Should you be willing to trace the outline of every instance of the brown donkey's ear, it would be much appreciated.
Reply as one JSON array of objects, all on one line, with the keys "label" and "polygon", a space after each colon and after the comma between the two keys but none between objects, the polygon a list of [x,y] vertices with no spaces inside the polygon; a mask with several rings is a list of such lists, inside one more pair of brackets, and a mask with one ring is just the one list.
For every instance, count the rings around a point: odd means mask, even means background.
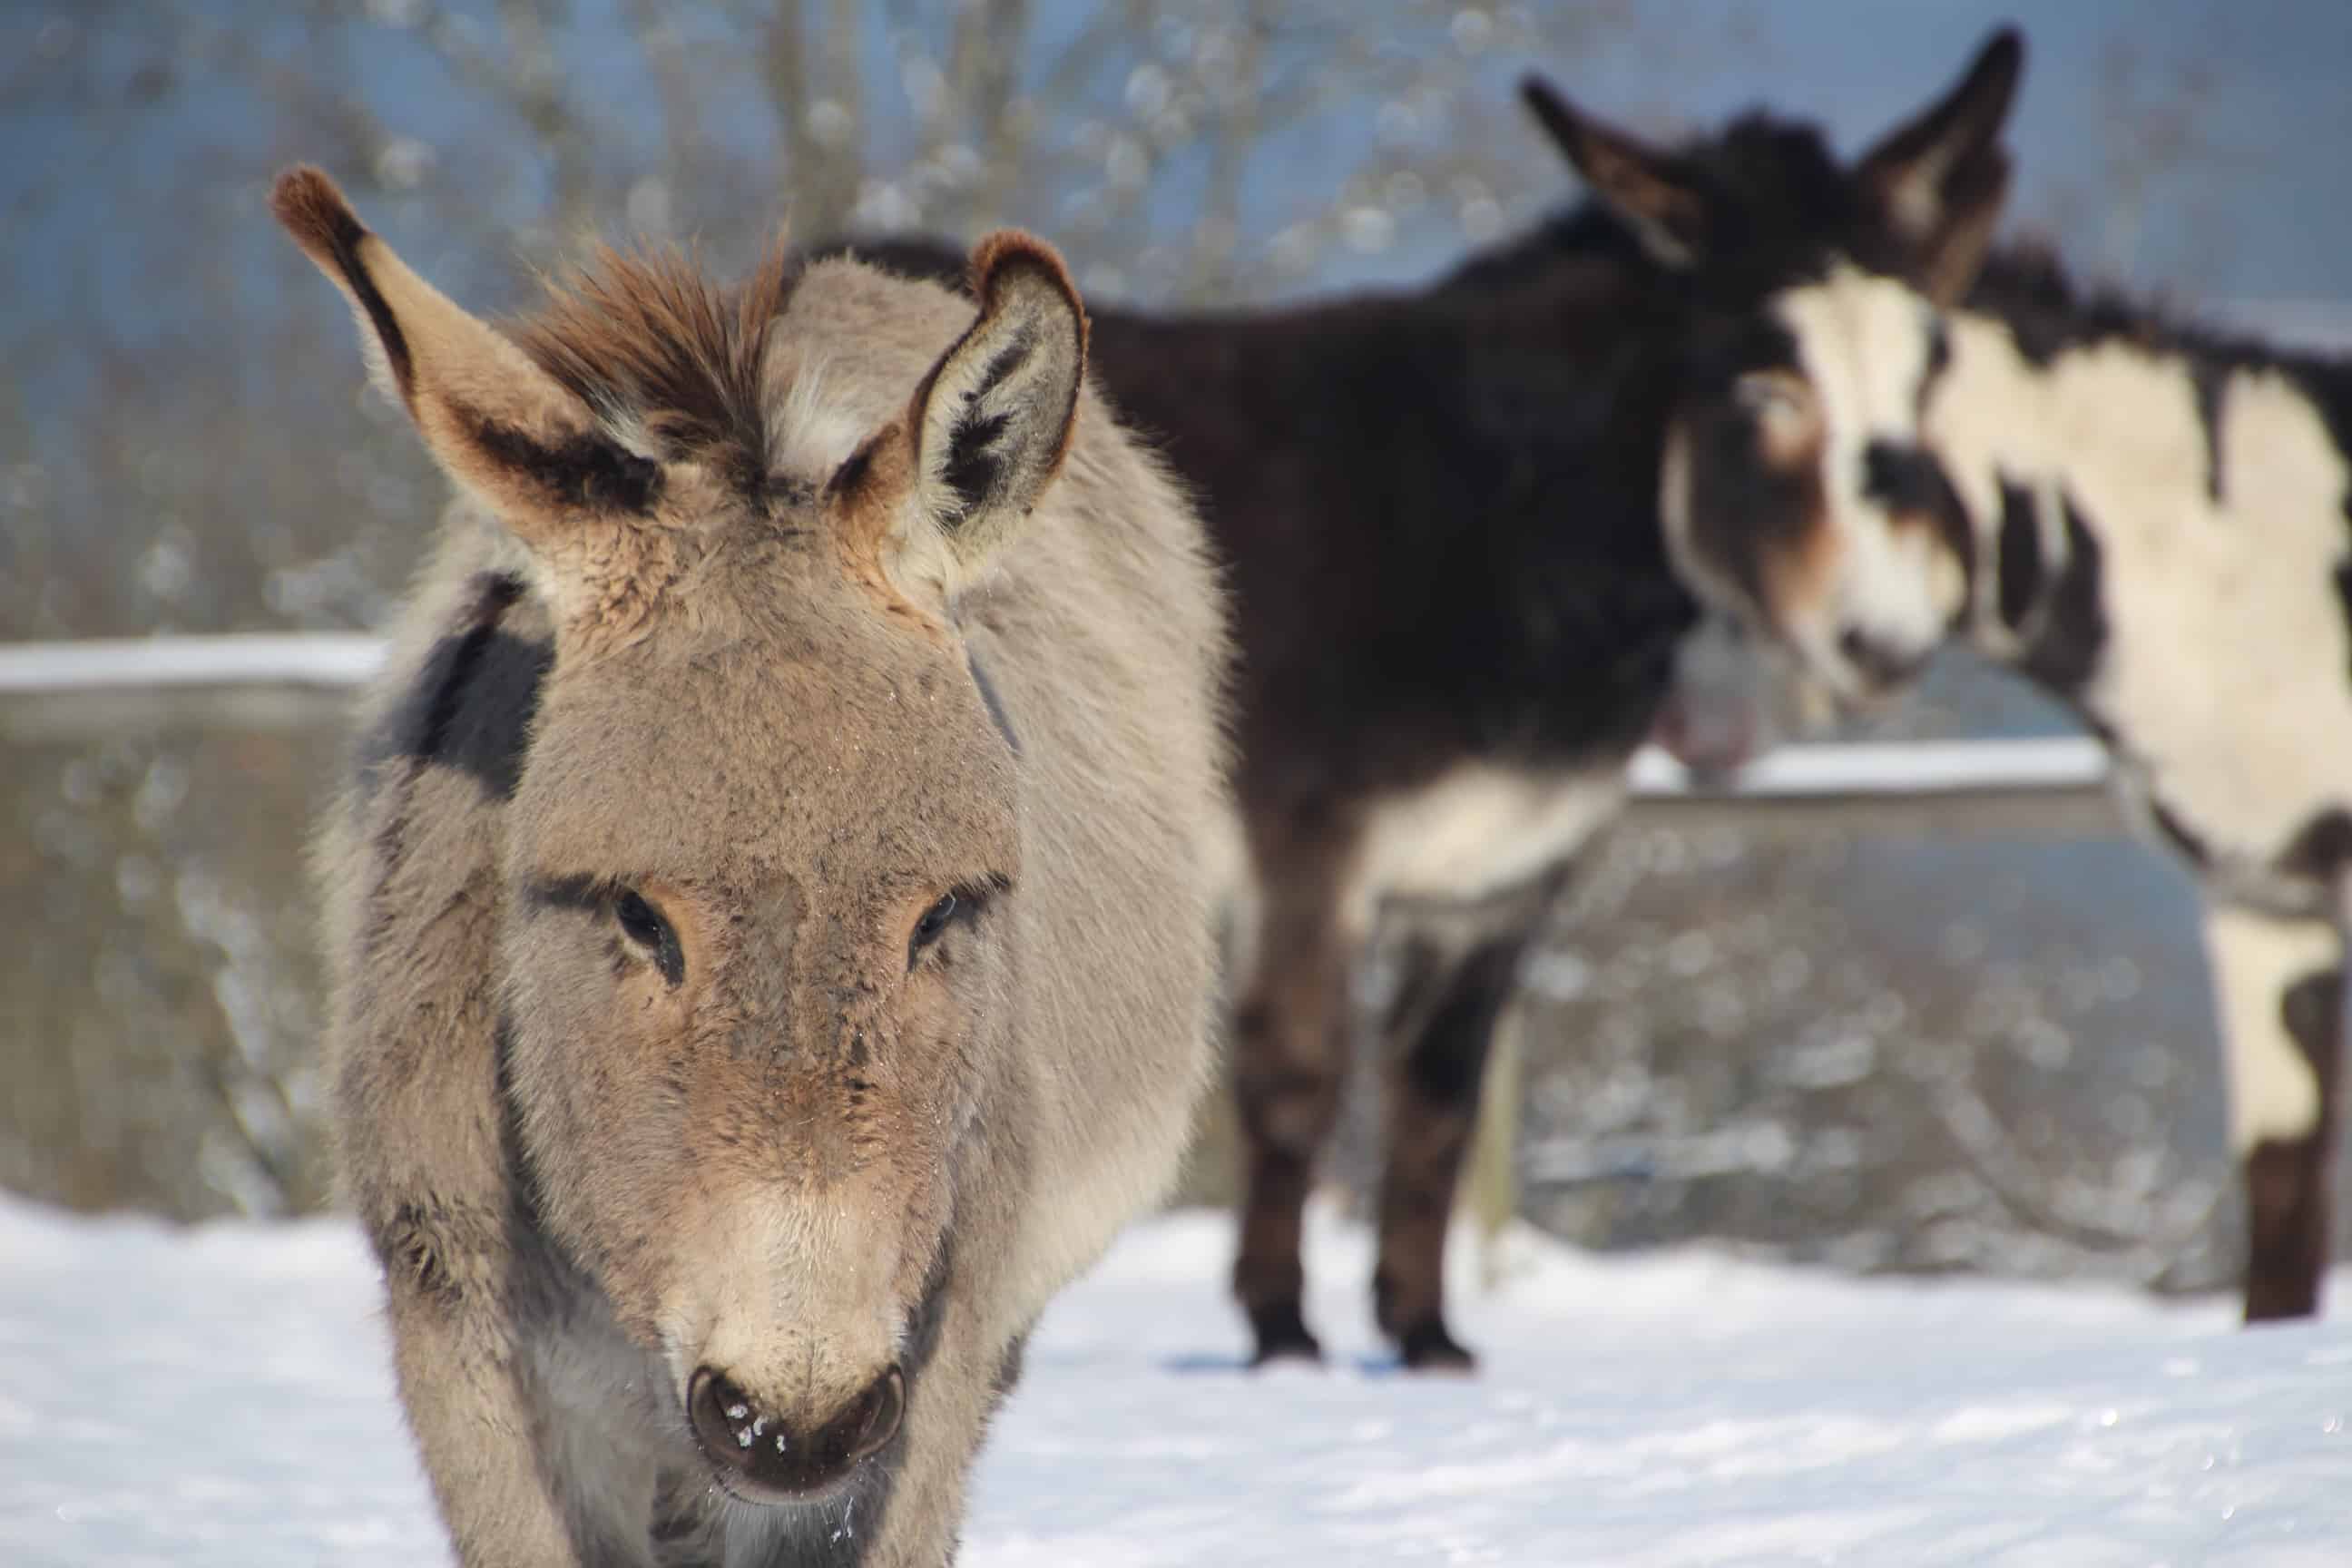
[{"label": "brown donkey's ear", "polygon": [[362,226],[334,183],[315,168],[297,167],[278,176],[270,196],[273,212],[310,258],[341,289],[353,307],[376,378],[406,407],[436,460],[459,482],[479,494],[526,544],[552,544],[583,514],[633,515],[648,510],[663,479],[659,465],[627,451],[602,434],[587,408],[499,331],[460,309],[406,267],[383,241]]},{"label": "brown donkey's ear", "polygon": [[[1073,438],[1087,351],[1088,325],[1081,301],[1060,258],[1049,245],[1017,231],[1000,231],[982,239],[971,255],[972,290],[981,304],[978,318],[926,376],[912,398],[907,427],[913,433],[915,535],[900,540],[902,563],[917,574],[947,582],[967,574],[1011,541],[1057,472]],[[929,561],[933,543],[944,544],[945,560]]]},{"label": "brown donkey's ear", "polygon": [[2023,68],[2023,44],[2015,28],[2001,28],[1987,42],[1957,86],[1921,114],[1887,134],[1857,165],[1856,178],[1911,258],[1909,272],[1923,291],[1941,304],[1953,304],[1973,285],[1998,222],[2010,175],[2009,157],[1998,143]]},{"label": "brown donkey's ear", "polygon": [[1625,222],[1654,261],[1672,270],[1686,269],[1704,258],[1706,238],[1706,203],[1680,160],[1581,112],[1544,79],[1529,74],[1521,82],[1522,100],[1593,192]]}]

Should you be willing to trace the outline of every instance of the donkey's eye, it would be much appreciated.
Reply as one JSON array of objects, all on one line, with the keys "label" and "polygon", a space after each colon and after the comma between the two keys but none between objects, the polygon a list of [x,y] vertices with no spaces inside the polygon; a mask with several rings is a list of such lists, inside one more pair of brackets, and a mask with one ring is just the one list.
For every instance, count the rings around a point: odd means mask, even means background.
[{"label": "donkey's eye", "polygon": [[985,899],[985,893],[967,887],[943,895],[922,914],[910,935],[908,945],[908,963],[910,968],[925,950],[935,943],[950,926],[960,921],[968,921],[976,916]]},{"label": "donkey's eye", "polygon": [[1780,372],[1759,372],[1743,374],[1734,383],[1733,395],[1736,401],[1750,413],[1761,416],[1782,417],[1801,412],[1803,405],[1803,394],[1800,384],[1791,376]]},{"label": "donkey's eye", "polygon": [[640,895],[633,890],[621,895],[615,905],[615,914],[624,931],[633,941],[649,949],[658,948],[667,932],[667,923]]},{"label": "donkey's eye", "polygon": [[683,955],[673,927],[642,895],[633,890],[623,893],[614,903],[614,916],[625,936],[655,961],[667,982],[674,986],[683,979]]},{"label": "donkey's eye", "polygon": [[919,921],[913,935],[914,945],[919,949],[935,942],[959,912],[961,902],[954,892],[943,896],[926,910]]},{"label": "donkey's eye", "polygon": [[1820,435],[1820,416],[1811,387],[1799,376],[1780,369],[1743,374],[1733,384],[1733,397],[1752,423],[1760,454],[1769,464],[1786,467],[1805,462]]}]

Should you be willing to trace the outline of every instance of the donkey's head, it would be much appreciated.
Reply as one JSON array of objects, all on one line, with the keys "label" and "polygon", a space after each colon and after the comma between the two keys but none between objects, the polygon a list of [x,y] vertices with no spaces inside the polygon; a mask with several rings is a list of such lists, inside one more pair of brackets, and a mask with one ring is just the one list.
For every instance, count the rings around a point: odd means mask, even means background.
[{"label": "donkey's head", "polygon": [[295,170],[274,191],[277,216],[352,302],[374,367],[441,465],[492,514],[555,624],[555,651],[503,822],[503,1068],[531,1201],[545,1230],[604,1291],[626,1331],[667,1363],[681,1415],[730,1492],[758,1501],[817,1495],[890,1445],[916,1378],[944,1269],[959,1169],[987,1085],[1010,1072],[1022,848],[1014,747],[949,611],[952,594],[1017,537],[1071,443],[1087,342],[1081,305],[1051,249],[1021,235],[996,235],[973,253],[976,320],[935,291],[858,273],[847,288],[880,324],[829,360],[801,350],[789,328],[796,277],[777,260],[733,296],[712,292],[681,260],[604,258],[531,321],[499,331],[462,310],[408,269],[316,171]]},{"label": "donkey's head", "polygon": [[1688,291],[1664,467],[1661,510],[1677,570],[1708,604],[1791,645],[1812,677],[1848,700],[1883,687],[1920,665],[1966,604],[1969,551],[1958,509],[1909,433],[1945,352],[1937,312],[1969,289],[1981,267],[2007,187],[2009,163],[1998,142],[2021,68],[2022,43],[2006,29],[1989,40],[1956,86],[1848,167],[1833,160],[1814,131],[1749,115],[1717,138],[1670,153],[1653,149],[1575,110],[1539,81],[1528,84],[1530,104],[1591,186],[1657,264],[1684,277]]}]

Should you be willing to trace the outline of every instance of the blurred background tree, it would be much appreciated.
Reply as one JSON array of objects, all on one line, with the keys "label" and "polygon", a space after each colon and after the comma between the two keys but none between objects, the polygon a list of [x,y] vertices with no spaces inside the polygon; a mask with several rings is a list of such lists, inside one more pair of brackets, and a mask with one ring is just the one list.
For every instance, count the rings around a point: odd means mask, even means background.
[{"label": "blurred background tree", "polygon": [[[1391,0],[16,0],[0,21],[0,639],[377,626],[399,591],[445,494],[398,415],[366,387],[338,306],[265,218],[268,177],[297,157],[324,163],[419,268],[478,309],[520,308],[576,239],[601,232],[694,241],[719,272],[741,269],[780,222],[800,237],[1027,226],[1061,245],[1098,302],[1223,307],[1425,279],[1575,195],[1573,177],[1518,111],[1514,84],[1530,68],[1621,122],[1666,136],[1762,101],[1823,124],[1847,153],[1937,90],[2002,12],[1987,1],[1474,5]],[[2185,883],[2136,846],[1867,841],[1786,847],[1733,832],[1628,826],[1601,846],[1529,974],[1522,1176],[1530,1215],[1593,1246],[1713,1237],[1854,1267],[2087,1271],[2187,1288],[2226,1277],[2234,1252],[2209,1010]],[[317,1205],[316,973],[300,854],[339,745],[315,710],[232,727],[166,711],[103,726],[0,705],[0,865],[15,895],[0,915],[0,1184],[81,1206],[131,1205],[188,1217]],[[2149,0],[2033,17],[2012,225],[2053,236],[2083,271],[2302,335],[2351,339],[2341,298],[2352,208],[2326,201],[2351,121],[2352,6]],[[1884,734],[2027,733],[2066,722],[2015,687],[1956,660]],[[1370,1110],[1339,1173],[1360,1179]]]}]

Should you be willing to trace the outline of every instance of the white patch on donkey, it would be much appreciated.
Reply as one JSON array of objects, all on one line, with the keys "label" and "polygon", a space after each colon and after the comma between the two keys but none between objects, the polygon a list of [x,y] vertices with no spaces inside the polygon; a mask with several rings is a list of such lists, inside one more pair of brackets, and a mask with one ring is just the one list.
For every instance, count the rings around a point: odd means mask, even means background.
[{"label": "white patch on donkey", "polygon": [[2295,981],[2336,963],[2341,942],[2332,926],[2320,922],[2284,921],[2216,903],[2206,910],[2206,936],[2225,1052],[2229,1110],[2229,1148],[2241,1158],[2267,1139],[2291,1142],[2308,1135],[2320,1122],[2318,1083],[2308,1060],[2285,1028],[2280,1001]]},{"label": "white patch on donkey", "polygon": [[1625,788],[1622,769],[1551,773],[1475,763],[1457,767],[1422,790],[1386,800],[1374,811],[1342,904],[1347,929],[1360,935],[1370,929],[1382,899],[1397,896],[1470,902],[1517,887],[1569,858],[1619,807]]}]

